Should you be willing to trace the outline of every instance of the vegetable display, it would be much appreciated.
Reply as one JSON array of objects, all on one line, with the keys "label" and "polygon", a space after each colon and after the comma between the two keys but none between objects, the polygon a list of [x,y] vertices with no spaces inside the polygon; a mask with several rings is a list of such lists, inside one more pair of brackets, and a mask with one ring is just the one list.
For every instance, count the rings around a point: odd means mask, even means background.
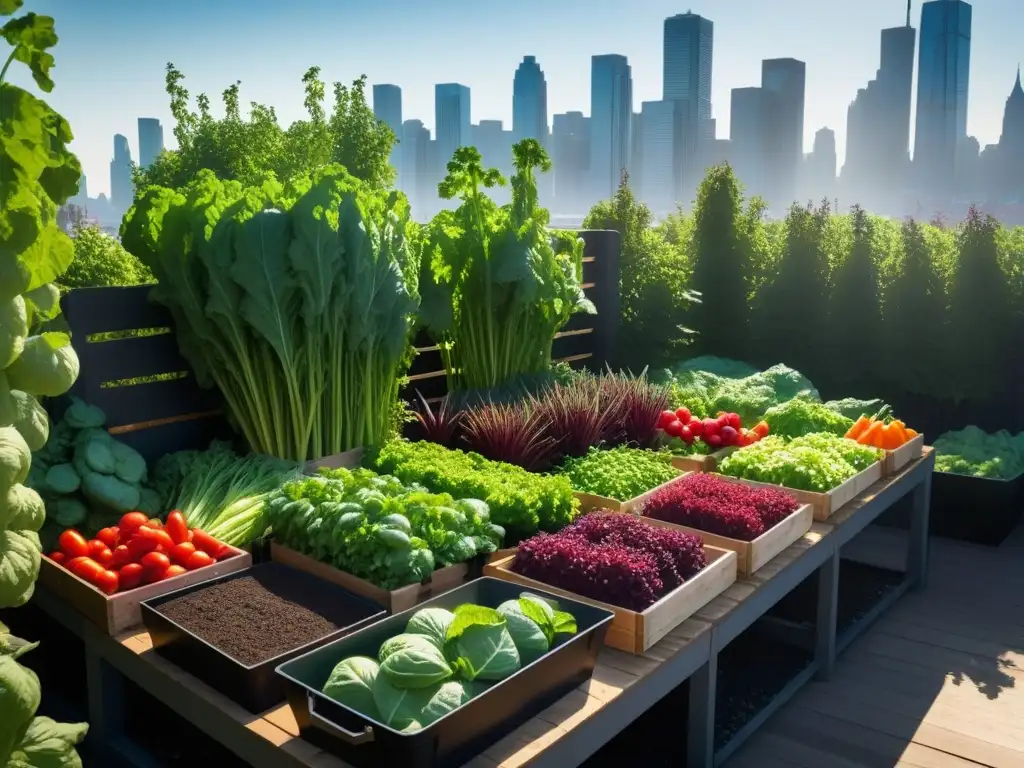
[{"label": "vegetable display", "polygon": [[166,524],[139,511],[126,513],[116,525],[101,529],[93,539],[88,539],[76,530],[68,528],[59,535],[58,548],[46,556],[53,561],[108,595],[130,590],[143,585],[157,582],[211,565],[218,561],[234,556],[236,552],[201,529],[195,528],[190,530],[181,511],[175,510],[168,514]]},{"label": "vegetable display", "polygon": [[885,452],[829,433],[814,433],[790,440],[777,436],[770,436],[753,445],[735,452],[720,462],[717,471],[725,475],[802,490],[818,492],[830,491],[883,457]]},{"label": "vegetable display", "polygon": [[915,430],[907,428],[903,422],[899,420],[882,418],[876,416],[870,417],[861,415],[845,434],[846,438],[854,440],[861,444],[888,450],[895,450],[910,441],[919,434]]},{"label": "vegetable display", "polygon": [[382,642],[375,659],[358,655],[344,659],[335,666],[323,688],[324,694],[358,713],[407,734],[427,727],[549,651],[561,636],[576,634],[575,619],[540,597],[525,592],[516,600],[505,601],[497,609],[465,603],[450,611],[436,607],[421,609],[408,620],[405,632]]},{"label": "vegetable display", "polygon": [[447,166],[448,174],[438,187],[442,199],[460,199],[458,209],[441,211],[426,228],[419,288],[423,298],[419,318],[439,346],[451,389],[495,388],[517,375],[543,372],[550,365],[552,343],[556,332],[577,312],[596,312],[582,291],[583,241],[574,234],[570,238],[548,229],[549,213],[539,206],[535,169],[550,170],[550,160],[538,141],[528,138],[513,146],[512,204],[501,209],[486,195],[486,190],[505,183],[497,170],[483,168],[481,154],[473,147],[460,147]]},{"label": "vegetable display", "polygon": [[806,397],[797,397],[772,407],[765,412],[764,419],[768,424],[772,434],[783,437],[795,438],[812,433],[827,432],[842,436],[853,426],[853,420],[817,401]]},{"label": "vegetable display", "polygon": [[421,487],[407,486],[392,476],[378,476],[369,470],[322,470],[320,475],[291,481],[269,496],[265,504],[275,539],[284,545],[389,590],[425,580],[438,567],[459,563],[497,550],[504,536],[504,529],[491,522],[487,503],[471,498],[454,499],[451,495],[430,493]]},{"label": "vegetable display", "polygon": [[641,512],[646,517],[697,529],[721,536],[747,541],[752,541],[786,518],[799,507],[799,502],[790,494],[778,489],[753,487],[729,481],[715,474],[695,473],[679,479],[660,489],[645,500]]},{"label": "vegetable display", "polygon": [[154,484],[158,484],[165,495],[166,506],[181,511],[190,526],[201,528],[224,543],[239,547],[248,544],[264,535],[268,526],[265,502],[271,493],[299,473],[294,464],[261,455],[238,456],[227,443],[217,441],[207,451],[184,451],[168,454],[159,460],[154,469]]},{"label": "vegetable display", "polygon": [[585,457],[567,460],[559,472],[567,478],[575,490],[622,501],[630,500],[678,476],[682,472],[671,465],[671,454],[624,447],[607,450],[591,449]]},{"label": "vegetable display", "polygon": [[383,442],[390,432],[400,379],[410,360],[410,333],[418,301],[415,260],[406,236],[410,208],[401,193],[372,190],[338,166],[328,166],[315,174],[280,183],[269,173],[261,186],[244,188],[237,182],[220,180],[204,169],[181,191],[149,186],[125,216],[120,233],[124,246],[150,268],[158,281],[151,295],[172,312],[183,356],[189,361],[200,385],[217,387],[224,396],[230,415],[253,451],[299,462]]},{"label": "vegetable display", "polygon": [[[693,416],[690,410],[684,406],[674,410],[665,410],[659,416],[657,426],[670,438],[682,443],[686,453],[692,453],[691,448],[696,444],[706,445],[706,449],[698,452],[712,452],[727,447],[744,447],[758,441],[769,434],[770,428],[766,421],[762,421],[750,429],[744,427],[738,413],[720,413],[714,418],[709,417],[702,419]],[[675,445],[670,442],[669,448],[674,449]]]},{"label": "vegetable display", "polygon": [[935,471],[985,478],[1009,480],[1024,474],[1024,432],[1014,436],[1005,430],[990,434],[971,424],[961,430],[946,432],[935,440],[933,446],[936,452]]},{"label": "vegetable display", "polygon": [[520,543],[510,569],[528,578],[592,599],[635,611],[642,611],[701,571],[708,564],[701,541],[697,536],[650,525],[634,515],[590,513],[556,534],[542,534]]},{"label": "vegetable display", "polygon": [[448,493],[456,497],[479,498],[488,505],[493,523],[523,534],[531,534],[539,529],[555,531],[570,523],[579,513],[579,502],[574,498],[572,485],[566,477],[536,475],[513,465],[491,461],[477,454],[448,449],[434,443],[397,440],[388,444],[370,459],[374,470],[393,475],[406,483],[422,485],[437,493]]},{"label": "vegetable display", "polygon": [[147,486],[148,470],[145,460],[138,452],[109,434],[105,428],[106,418],[103,410],[72,397],[62,418],[52,429],[51,438],[41,450],[34,453],[28,484],[38,492],[46,504],[47,523],[40,535],[48,549],[62,529],[76,527],[91,533],[113,524],[127,511],[142,511],[155,516],[164,510],[160,496]]}]

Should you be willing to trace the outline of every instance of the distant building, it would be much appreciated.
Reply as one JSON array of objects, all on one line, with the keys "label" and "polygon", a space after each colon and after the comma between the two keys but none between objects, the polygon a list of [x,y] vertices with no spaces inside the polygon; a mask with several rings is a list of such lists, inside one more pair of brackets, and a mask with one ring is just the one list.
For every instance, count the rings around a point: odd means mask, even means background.
[{"label": "distant building", "polygon": [[922,5],[918,68],[918,80],[914,158],[916,180],[922,193],[945,200],[954,193],[957,149],[966,136],[971,37],[972,7],[962,0],[932,0]]},{"label": "distant building", "polygon": [[[402,109],[402,92],[399,86],[391,84],[375,84],[372,91],[373,95],[373,110],[376,118],[387,125],[395,135],[397,141],[401,140],[403,128]],[[390,155],[390,163],[397,170],[400,179],[402,172],[402,154],[395,146]]]},{"label": "distant building", "polygon": [[114,155],[110,165],[111,194],[110,202],[115,211],[123,213],[128,210],[133,201],[134,193],[132,177],[132,161],[127,137],[117,133],[114,137]]},{"label": "distant building", "polygon": [[680,142],[685,116],[683,110],[685,102],[664,100],[643,102],[640,115],[640,146],[638,195],[657,216],[674,210],[677,197],[678,186],[674,163],[675,152]]},{"label": "distant building", "polygon": [[767,131],[763,89],[759,87],[732,88],[731,98],[730,138],[732,161],[735,174],[749,196],[765,194],[764,164],[765,138]]},{"label": "distant building", "polygon": [[470,109],[470,89],[466,86],[455,83],[435,85],[435,136],[442,178],[447,165],[457,148],[471,144],[470,135],[471,128]]},{"label": "distant building", "polygon": [[815,135],[813,150],[807,157],[804,166],[803,193],[802,197],[806,200],[817,202],[823,199],[833,200],[836,195],[837,161],[836,140],[834,131],[826,127],[818,130]]},{"label": "distant building", "polygon": [[701,145],[714,141],[714,129],[709,124],[712,118],[711,94],[714,26],[712,21],[690,12],[665,18],[663,34],[663,101],[676,101],[682,127],[678,133],[672,161],[675,168],[675,194],[679,196],[694,186],[702,175]]},{"label": "distant building", "polygon": [[[479,150],[485,167],[498,169],[507,179],[513,172],[512,146],[514,142],[514,131],[506,130],[501,120],[483,120],[471,126],[471,144]],[[489,196],[498,204],[503,204],[510,199],[510,187],[494,188],[488,191]]]},{"label": "distant building", "polygon": [[164,141],[163,128],[159,120],[155,118],[138,118],[139,164],[141,168],[149,168],[164,150]]},{"label": "distant building", "polygon": [[1021,83],[1020,69],[1018,68],[1015,83],[1005,103],[1001,134],[998,144],[986,147],[980,158],[981,167],[980,171],[986,190],[990,191],[991,198],[1000,203],[1024,202],[1024,90]]},{"label": "distant building", "polygon": [[790,58],[766,60],[762,61],[762,80],[764,120],[764,168],[768,199],[772,209],[781,211],[786,209],[796,200],[798,172],[803,159],[806,63]]},{"label": "distant building", "polygon": [[631,130],[633,121],[631,69],[625,56],[613,54],[592,56],[591,93],[590,151],[590,175],[589,196],[594,200],[609,199],[618,187],[622,172],[629,167],[632,148]]},{"label": "distant building", "polygon": [[513,81],[513,121],[512,130],[515,142],[528,138],[533,138],[546,145],[548,134],[547,109],[547,86],[544,74],[534,55],[525,56],[516,71]]},{"label": "distant building", "polygon": [[586,192],[590,158],[590,120],[580,112],[576,111],[553,115],[551,143],[554,174],[555,207],[561,215],[570,216],[587,209]]},{"label": "distant building", "polygon": [[435,182],[435,174],[429,164],[429,155],[430,133],[420,120],[407,120],[400,126],[400,143],[395,151],[398,155],[399,164],[402,169],[399,178],[399,185],[411,202],[416,220],[422,220],[421,211],[437,197]]}]

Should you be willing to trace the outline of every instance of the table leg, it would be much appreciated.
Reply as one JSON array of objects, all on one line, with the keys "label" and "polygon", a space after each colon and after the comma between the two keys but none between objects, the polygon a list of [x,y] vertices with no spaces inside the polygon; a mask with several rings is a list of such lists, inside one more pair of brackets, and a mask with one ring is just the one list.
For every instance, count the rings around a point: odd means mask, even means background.
[{"label": "table leg", "polygon": [[123,734],[124,725],[123,708],[123,678],[108,662],[87,645],[85,653],[88,696],[89,733],[91,742],[99,746],[111,744]]},{"label": "table leg", "polygon": [[694,673],[689,680],[688,762],[688,768],[712,768],[714,761],[715,744],[714,739],[717,678],[717,652],[712,649],[709,661]]},{"label": "table leg", "polygon": [[918,484],[912,492],[912,505],[909,536],[908,541],[907,570],[911,583],[911,588],[918,591],[927,587],[929,550],[929,520],[931,485],[931,475],[929,474],[924,481]]},{"label": "table leg", "polygon": [[818,572],[818,587],[815,628],[816,638],[815,654],[818,667],[817,676],[819,680],[829,680],[833,672],[836,656],[837,613],[840,560],[838,550],[822,566]]}]

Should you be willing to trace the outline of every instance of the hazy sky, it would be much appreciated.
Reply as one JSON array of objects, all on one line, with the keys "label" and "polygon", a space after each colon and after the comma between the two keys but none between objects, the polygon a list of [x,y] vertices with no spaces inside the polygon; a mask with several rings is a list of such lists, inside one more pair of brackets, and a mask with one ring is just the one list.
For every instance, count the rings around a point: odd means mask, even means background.
[{"label": "hazy sky", "polygon": [[[878,68],[880,28],[904,24],[906,0],[639,0],[311,0],[83,0],[26,0],[26,10],[54,16],[61,41],[55,52],[57,87],[48,99],[71,123],[92,196],[109,190],[109,164],[115,132],[129,137],[133,158],[138,159],[137,116],[152,116],[162,120],[169,149],[174,146],[163,71],[170,60],[186,75],[185,85],[193,95],[206,91],[220,107],[219,94],[235,80],[242,80],[242,100],[273,104],[284,126],[303,116],[301,76],[310,65],[319,65],[326,81],[351,80],[364,72],[372,83],[396,83],[403,88],[403,118],[417,118],[433,128],[433,84],[459,81],[472,88],[472,119],[503,119],[510,126],[513,73],[524,54],[535,54],[547,77],[549,113],[590,109],[590,56],[614,52],[628,56],[633,71],[635,111],[642,101],[660,99],[662,84],[662,25],[665,17],[690,10],[714,21],[713,107],[719,138],[729,136],[729,96],[732,88],[759,84],[762,58],[793,57],[807,62],[805,149],[809,152],[815,131],[824,125],[836,129],[840,164],[843,159],[847,105]],[[998,140],[1004,105],[1024,51],[1024,0],[974,0],[968,130],[984,145]],[[913,0],[912,24],[919,28],[921,0]],[[15,82],[30,84],[18,69]]]}]

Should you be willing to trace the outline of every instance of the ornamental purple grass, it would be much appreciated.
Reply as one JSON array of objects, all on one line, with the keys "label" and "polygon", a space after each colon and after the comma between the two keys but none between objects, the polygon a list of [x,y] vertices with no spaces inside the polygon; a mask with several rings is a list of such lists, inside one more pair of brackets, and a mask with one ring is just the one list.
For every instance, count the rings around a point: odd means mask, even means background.
[{"label": "ornamental purple grass", "polygon": [[660,490],[647,499],[641,512],[644,516],[709,532],[718,535],[751,542],[799,508],[799,502],[788,492],[767,488],[756,488],[728,481],[718,476],[709,474],[693,474],[681,478]]},{"label": "ornamental purple grass", "polygon": [[541,534],[521,543],[512,565],[513,572],[579,595],[636,611],[642,611],[695,575],[708,564],[699,537],[649,525],[634,516],[623,514],[588,514],[555,535]]}]

